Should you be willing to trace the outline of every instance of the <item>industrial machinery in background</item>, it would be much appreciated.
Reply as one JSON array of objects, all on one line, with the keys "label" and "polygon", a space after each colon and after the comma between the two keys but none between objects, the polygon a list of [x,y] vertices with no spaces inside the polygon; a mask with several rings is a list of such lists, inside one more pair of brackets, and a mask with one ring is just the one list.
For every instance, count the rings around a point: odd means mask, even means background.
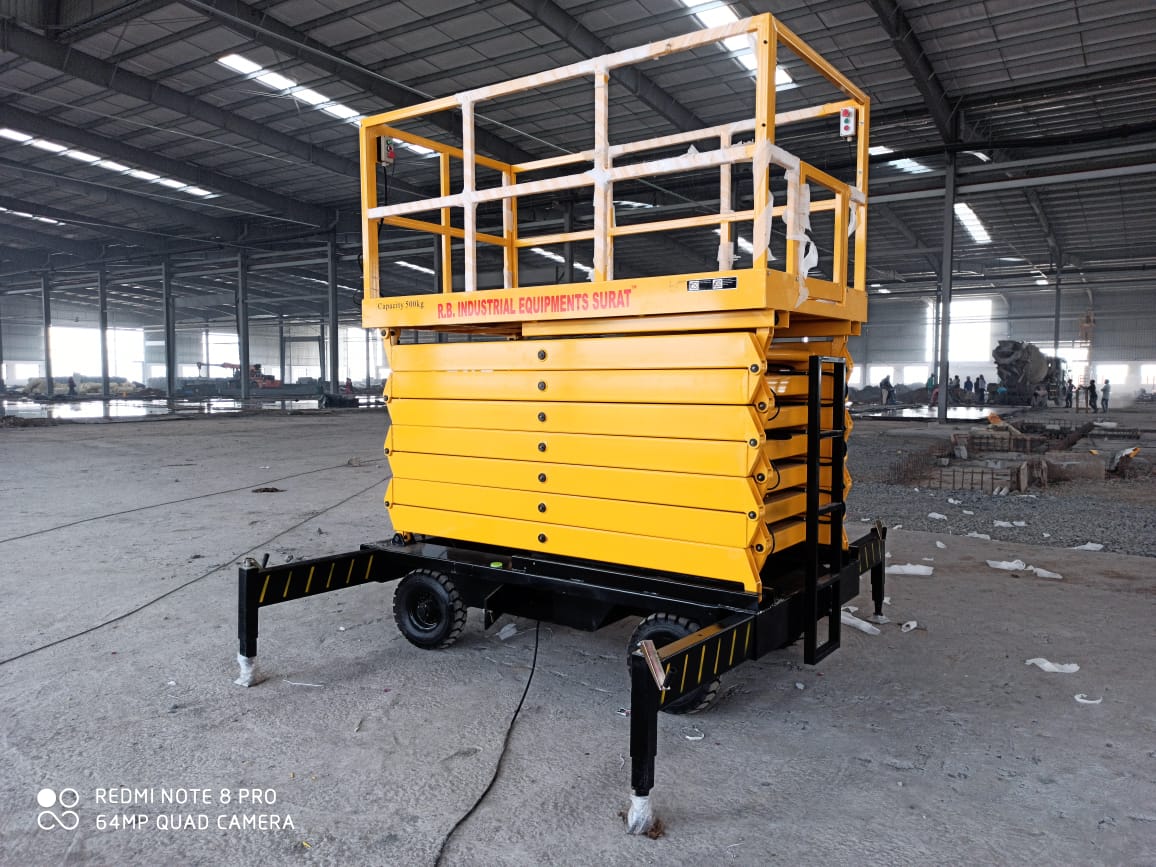
[{"label": "industrial machinery in background", "polygon": [[[210,376],[183,377],[178,380],[178,396],[186,398],[203,399],[222,398],[238,400],[242,392],[242,366],[233,362],[214,363],[196,362],[198,374],[218,367],[231,371],[231,376],[218,378]],[[264,373],[260,363],[250,364],[248,375],[251,399],[267,401],[322,396],[322,383],[311,377],[299,378],[296,383],[284,383],[277,377]]]},{"label": "industrial machinery in background", "polygon": [[1040,405],[1041,401],[1058,403],[1064,400],[1063,390],[1067,377],[1066,363],[1064,359],[1046,355],[1033,343],[1001,339],[991,354],[997,367],[1000,383],[1006,390],[1005,401],[1010,404]]},{"label": "industrial machinery in background", "polygon": [[[394,531],[392,542],[367,544],[355,552],[268,568],[251,561],[239,573],[240,684],[254,683],[258,612],[263,607],[373,581],[399,580],[393,608],[400,632],[419,648],[445,648],[459,638],[470,606],[482,609],[486,628],[505,613],[592,631],[630,616],[642,618],[628,648],[631,683],[631,832],[650,831],[659,710],[687,713],[709,704],[725,671],[802,639],[804,662],[814,665],[840,646],[841,605],[859,593],[861,574],[870,573],[875,616],[882,617],[885,529],[879,524],[854,541],[845,532],[848,336],[858,334],[867,312],[866,233],[869,103],[864,94],[769,14],[367,118],[361,122],[364,326],[382,331],[391,375],[384,391],[392,421],[385,442],[393,476],[385,497]],[[710,128],[610,145],[611,73],[672,54],[692,63],[714,44],[749,38],[758,65],[750,114]],[[589,150],[510,165],[476,150],[474,115],[582,79],[593,83],[593,134]],[[615,241],[629,235],[697,231],[717,245],[717,270],[634,278],[615,277]],[[719,184],[708,194],[713,212],[656,219],[614,213],[615,186],[704,171]],[[442,262],[440,292],[399,296],[384,291],[378,267],[382,231],[432,233]],[[837,179],[777,145],[775,132],[806,119],[829,123],[830,134],[850,138],[855,164],[850,181]],[[440,197],[394,204],[379,200],[381,164],[402,162],[392,142],[432,152],[440,170]],[[589,282],[528,287],[519,281],[519,251],[590,242],[594,248]],[[569,190],[590,194],[593,226],[549,235],[524,236],[518,213]],[[776,114],[776,66],[788,51],[832,94],[813,106]],[[460,109],[462,146],[435,141],[406,128],[434,129],[428,115]],[[487,289],[479,278],[479,245],[496,251],[501,284]],[[831,239],[820,277],[812,216],[829,219]],[[754,178],[750,201],[740,200],[731,184],[735,165]],[[740,268],[735,252],[739,229],[751,233],[750,265]],[[786,239],[784,257],[770,257],[771,234],[777,220]],[[772,182],[786,187],[785,202],[772,199]],[[496,225],[480,225],[479,208],[487,209]],[[454,291],[455,267],[465,291]]]}]

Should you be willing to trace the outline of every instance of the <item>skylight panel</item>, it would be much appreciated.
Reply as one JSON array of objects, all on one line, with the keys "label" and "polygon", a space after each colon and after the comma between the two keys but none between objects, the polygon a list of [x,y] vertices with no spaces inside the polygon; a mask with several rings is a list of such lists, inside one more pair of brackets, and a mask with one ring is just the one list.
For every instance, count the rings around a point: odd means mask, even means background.
[{"label": "skylight panel", "polygon": [[704,27],[710,28],[723,26],[739,21],[738,15],[728,6],[722,5],[711,8],[691,7],[696,17]]},{"label": "skylight panel", "polygon": [[5,128],[0,130],[1,137],[69,158],[113,172],[151,183],[157,184],[204,198],[216,198],[218,194],[200,188],[187,186],[185,182],[163,176],[159,174],[109,160],[103,159],[97,155],[77,149],[71,149],[64,145],[44,139],[35,138],[17,130]]},{"label": "skylight panel", "polygon": [[329,114],[342,120],[349,120],[358,116],[358,112],[342,103],[334,102],[330,104],[322,106],[321,110]]},{"label": "skylight panel", "polygon": [[957,217],[976,243],[984,244],[991,243],[991,237],[976,214],[968,204],[958,201],[954,206],[954,211]]},{"label": "skylight panel", "polygon": [[297,87],[297,82],[275,72],[265,71],[255,76],[258,81],[276,90],[288,90]]},{"label": "skylight panel", "polygon": [[53,142],[41,139],[32,139],[27,143],[39,149],[54,153],[61,153],[67,150],[67,147]]},{"label": "skylight panel", "polygon": [[543,257],[559,263],[564,263],[565,261],[563,256],[540,247],[533,247],[531,251]]},{"label": "skylight panel", "polygon": [[25,219],[31,220],[54,225],[65,225],[63,222],[49,218],[37,216],[26,212],[14,211],[4,207],[0,207],[0,212]]},{"label": "skylight panel", "polygon": [[[900,170],[908,173],[917,174],[926,173],[933,170],[929,167],[912,159],[904,158],[891,161],[888,164]],[[893,153],[892,149],[886,146],[878,145],[869,147],[869,154],[874,155],[884,155]]]},{"label": "skylight panel", "polygon": [[259,71],[262,67],[242,56],[233,54],[218,58],[219,63],[239,73],[246,75],[250,75]]},{"label": "skylight panel", "polygon": [[[724,26],[740,21],[740,16],[729,6],[724,4],[702,3],[695,0],[682,0],[684,6],[688,8],[703,27],[710,28]],[[753,49],[750,34],[739,34],[722,40],[722,45],[743,67],[752,72],[757,72],[758,61]],[[781,67],[776,67],[775,82],[777,90],[791,89],[797,86],[788,72]]]},{"label": "skylight panel", "polygon": [[398,260],[393,264],[412,270],[431,275],[436,273],[433,269],[402,260]]},{"label": "skylight panel", "polygon": [[308,88],[300,87],[292,92],[293,97],[307,103],[312,106],[317,106],[330,101],[328,97],[314,90]]}]

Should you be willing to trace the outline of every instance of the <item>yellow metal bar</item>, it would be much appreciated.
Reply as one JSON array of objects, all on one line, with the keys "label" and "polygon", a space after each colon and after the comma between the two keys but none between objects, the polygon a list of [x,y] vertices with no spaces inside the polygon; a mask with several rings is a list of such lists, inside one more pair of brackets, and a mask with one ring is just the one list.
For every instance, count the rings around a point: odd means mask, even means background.
[{"label": "yellow metal bar", "polygon": [[747,311],[694,314],[652,315],[646,317],[525,322],[522,326],[522,333],[528,337],[598,334],[620,334],[661,331],[676,331],[687,332],[732,329],[753,329],[773,327],[781,315],[772,309]]},{"label": "yellow metal bar", "polygon": [[[404,399],[390,401],[389,410],[392,423],[425,427],[468,428],[487,430],[507,430],[711,440],[741,442],[762,438],[764,427],[759,415],[749,406],[674,404],[582,403],[459,400],[450,401]],[[805,407],[792,407],[779,414],[793,425],[805,425]],[[784,422],[777,418],[773,424],[782,426]]]},{"label": "yellow metal bar", "polygon": [[[725,218],[734,215],[734,207],[732,185],[733,172],[731,166],[720,166],[719,171],[719,216],[721,221],[718,227],[719,241],[717,260],[719,270],[728,270],[732,268],[735,260],[734,249],[734,228],[731,222]],[[720,147],[728,147],[732,142],[732,136],[729,130],[720,134]]]},{"label": "yellow metal bar", "polygon": [[684,404],[752,404],[762,381],[761,376],[748,370],[604,370],[595,377],[584,371],[395,371],[386,383],[386,399],[399,398],[505,400],[520,401],[614,403],[654,403],[666,401],[676,394]]},{"label": "yellow metal bar", "polygon": [[367,215],[368,211],[377,206],[377,157],[376,152],[377,138],[365,125],[359,129],[359,140],[361,175],[360,179],[362,216],[363,270],[363,285],[364,297],[367,301],[378,298],[380,294],[378,258],[379,254],[378,227],[376,222],[368,220]]},{"label": "yellow metal bar", "polygon": [[764,354],[753,334],[748,332],[719,332],[687,335],[678,334],[588,339],[532,340],[446,344],[411,344],[388,347],[388,362],[393,372],[464,370],[623,370],[716,369],[735,368],[757,373],[764,364]]},{"label": "yellow metal bar", "polygon": [[[768,386],[777,399],[789,398],[803,400],[807,397],[808,383],[806,375],[802,373],[792,374],[785,374],[778,372],[772,372],[767,375],[766,380]],[[824,400],[830,400],[833,393],[830,378],[825,377],[822,384],[822,396]]]},{"label": "yellow metal bar", "polygon": [[[509,262],[510,276],[511,281],[507,285],[514,288],[519,285],[518,211],[517,198],[508,199],[511,224],[507,233],[508,237],[508,245],[506,254]],[[514,184],[517,179],[512,169],[507,176],[510,184]]]},{"label": "yellow metal bar", "polygon": [[732,442],[554,433],[541,433],[453,428],[437,428],[393,425],[387,434],[386,445],[389,452],[414,452],[581,465],[667,471],[675,468],[685,473],[707,475],[751,476],[760,456],[759,446]]},{"label": "yellow metal bar", "polygon": [[834,244],[832,263],[832,274],[833,280],[840,288],[839,300],[841,300],[848,284],[847,274],[848,264],[848,235],[850,198],[849,191],[845,189],[836,192],[836,199],[838,206],[835,211]]},{"label": "yellow metal bar", "polygon": [[776,337],[797,338],[807,337],[811,339],[824,337],[857,335],[860,330],[860,323],[850,321],[842,319],[816,319],[794,318],[788,326],[776,330]]},{"label": "yellow metal bar", "polygon": [[[727,225],[736,222],[753,220],[754,212],[749,210],[726,215],[713,214],[659,221],[642,222],[616,226],[611,233],[616,236],[626,236],[722,224]],[[730,167],[722,167],[725,172]]]},{"label": "yellow metal bar", "polygon": [[[805,460],[801,458],[797,460],[788,459],[776,461],[771,467],[771,482],[767,489],[766,493],[777,492],[806,485],[807,479],[807,470]],[[831,466],[823,466],[820,471],[820,482],[823,487],[829,487],[831,480]],[[845,488],[849,489],[850,483],[850,475],[845,467],[844,472],[844,480]]]},{"label": "yellow metal bar", "polygon": [[772,18],[773,26],[779,40],[790,48],[792,52],[815,69],[837,88],[853,99],[863,103],[868,101],[866,94],[852,83],[833,66],[788,28],[776,19]]},{"label": "yellow metal bar", "polygon": [[560,525],[618,532],[628,528],[635,535],[736,547],[752,546],[761,527],[762,508],[745,512],[730,512],[598,498],[506,489],[440,481],[395,479],[390,488],[389,506],[411,506],[522,520],[552,526]]},{"label": "yellow metal bar", "polygon": [[[451,211],[450,207],[443,207],[440,212],[441,226],[445,229],[440,240],[442,293],[449,293],[453,291],[452,253],[452,240],[447,231],[452,228]],[[442,152],[439,156],[439,171],[440,193],[443,197],[450,194],[451,175],[450,170],[450,155]]]},{"label": "yellow metal bar", "polygon": [[[411,229],[450,238],[463,239],[465,235],[464,229],[416,219],[396,216],[380,218],[381,222],[401,228]],[[507,246],[508,242],[500,236],[477,232],[476,237],[477,241],[497,246]]]},{"label": "yellow metal bar", "polygon": [[521,248],[555,245],[571,241],[592,240],[594,236],[594,229],[544,235],[518,238],[515,245]]},{"label": "yellow metal bar", "polygon": [[755,96],[755,149],[752,167],[754,216],[752,266],[755,270],[766,269],[769,259],[769,244],[771,232],[770,178],[769,148],[774,142],[776,44],[770,17],[764,16],[757,19],[755,54],[757,60]]},{"label": "yellow metal bar", "polygon": [[561,464],[537,461],[507,460],[468,456],[394,452],[388,459],[396,478],[436,481],[459,481],[487,487],[611,499],[745,513],[760,508],[764,495],[751,477],[706,475],[670,470],[665,471]]},{"label": "yellow metal bar", "polygon": [[433,535],[561,555],[596,559],[611,563],[661,570],[737,583],[750,592],[760,593],[759,566],[751,549],[651,537],[627,533],[596,530],[409,506],[394,506],[390,512],[391,521],[398,532],[417,531]]},{"label": "yellow metal bar", "polygon": [[[390,126],[374,126],[374,132],[379,137],[395,139],[432,150],[442,156],[452,157],[462,160],[463,152],[461,148],[431,139]],[[510,168],[509,164],[479,154],[476,163],[500,171],[505,171]]]},{"label": "yellow metal bar", "polygon": [[594,177],[594,227],[593,282],[613,280],[613,254],[611,230],[613,201],[610,182],[605,177],[611,168],[609,153],[609,68],[596,63],[594,69],[594,156],[592,173]]},{"label": "yellow metal bar", "polygon": [[839,114],[843,108],[848,107],[858,108],[859,104],[856,100],[848,99],[790,111],[775,113],[775,127],[779,127],[802,121],[835,115]]},{"label": "yellow metal bar", "polygon": [[778,461],[789,458],[794,458],[805,455],[807,450],[806,436],[804,432],[781,437],[768,438],[763,446],[763,456],[773,464]]},{"label": "yellow metal bar", "polygon": [[456,96],[449,96],[410,106],[405,106],[364,118],[361,123],[362,128],[381,126],[394,123],[400,120],[428,115],[447,110],[453,110],[459,108],[460,104]]},{"label": "yellow metal bar", "polygon": [[464,256],[463,280],[465,293],[471,293],[477,290],[477,238],[477,205],[475,199],[477,188],[476,181],[477,155],[475,149],[475,104],[473,100],[462,100],[461,105],[463,154],[462,158],[463,172],[462,198],[461,207],[463,212],[464,234],[463,238]]},{"label": "yellow metal bar", "polygon": [[[791,518],[767,527],[772,541],[770,553],[777,553],[804,542],[806,538],[805,522],[803,518]],[[821,544],[830,544],[830,525],[821,522],[819,530],[819,540]],[[843,544],[846,548],[846,534],[844,533]]]},{"label": "yellow metal bar", "polygon": [[519,174],[579,163],[592,161],[594,156],[594,150],[585,151],[548,158],[540,159],[514,165],[514,169]]},{"label": "yellow metal bar", "polygon": [[[855,264],[854,289],[865,297],[867,288],[866,270],[867,252],[867,231],[868,209],[865,200],[862,204],[856,203],[851,206],[857,209],[857,222],[855,236]],[[857,162],[856,185],[865,198],[868,190],[870,103],[865,100],[860,108],[857,147]]]}]

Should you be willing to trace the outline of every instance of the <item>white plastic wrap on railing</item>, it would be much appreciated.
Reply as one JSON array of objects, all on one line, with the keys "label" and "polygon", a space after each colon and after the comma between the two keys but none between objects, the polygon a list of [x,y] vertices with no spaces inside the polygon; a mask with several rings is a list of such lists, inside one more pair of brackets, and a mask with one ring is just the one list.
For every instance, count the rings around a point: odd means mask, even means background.
[{"label": "white plastic wrap on railing", "polygon": [[463,189],[461,198],[464,215],[464,290],[469,293],[477,290],[476,245],[477,224],[476,219],[476,179],[474,113],[474,104],[472,100],[460,99],[463,131],[462,139],[463,161]]}]

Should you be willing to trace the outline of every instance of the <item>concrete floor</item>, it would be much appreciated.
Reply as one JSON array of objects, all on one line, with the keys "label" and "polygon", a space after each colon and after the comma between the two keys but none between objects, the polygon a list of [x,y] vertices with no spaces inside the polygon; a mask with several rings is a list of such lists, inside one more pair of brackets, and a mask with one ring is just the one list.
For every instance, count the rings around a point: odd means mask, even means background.
[{"label": "concrete floor", "polygon": [[[391,586],[370,586],[268,609],[262,614],[260,660],[270,679],[249,690],[235,686],[235,563],[244,554],[319,556],[391,534],[381,504],[387,470],[379,455],[385,422],[378,414],[221,418],[0,430],[4,516],[0,530],[5,628],[0,637],[0,825],[0,864],[426,864],[489,780],[532,659],[533,623],[505,642],[473,612],[461,643],[446,652],[421,652],[399,637],[391,619]],[[622,655],[631,623],[591,635],[543,625],[538,668],[496,786],[446,848],[447,864],[1150,864],[1156,862],[1156,669],[1151,665],[1156,560],[898,531],[891,536],[892,564],[935,562],[932,577],[890,577],[890,624],[878,637],[847,630],[843,649],[814,669],[802,668],[799,647],[779,651],[728,676],[719,707],[696,717],[662,717],[654,803],[668,830],[660,840],[626,837],[618,813],[628,801],[627,720],[615,712],[630,702]],[[151,791],[209,788],[213,804],[98,805],[95,790],[124,786]],[[76,789],[78,828],[39,830],[37,792],[46,787]],[[294,829],[217,829],[218,815],[290,815]],[[1063,581],[988,569],[983,560],[1017,558],[1063,574]],[[235,799],[240,788],[273,789],[277,803],[267,808],[218,804],[222,788]],[[148,815],[144,828],[96,830],[99,815]],[[163,830],[161,816],[208,815],[209,829]],[[1081,666],[1076,674],[1046,673],[1024,661],[1036,657]],[[167,593],[172,594],[108,626],[78,635]],[[250,493],[271,483],[284,493]]]}]

